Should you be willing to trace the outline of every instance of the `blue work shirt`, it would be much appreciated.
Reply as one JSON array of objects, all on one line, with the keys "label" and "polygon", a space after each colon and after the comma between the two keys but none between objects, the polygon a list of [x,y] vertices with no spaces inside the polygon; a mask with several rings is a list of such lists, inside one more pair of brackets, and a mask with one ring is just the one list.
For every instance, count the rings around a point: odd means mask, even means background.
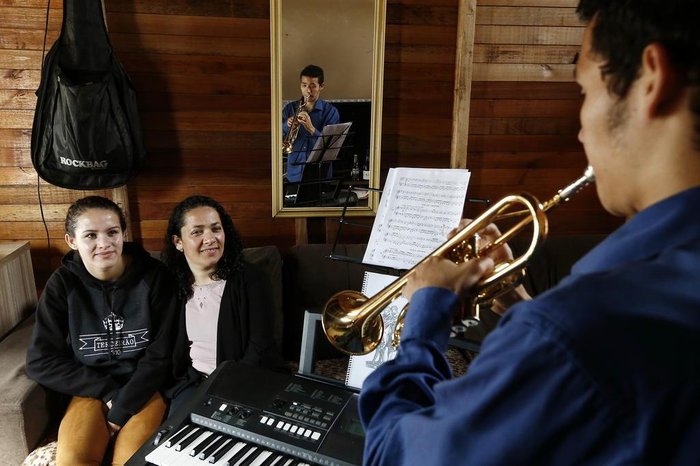
[{"label": "blue work shirt", "polygon": [[481,354],[474,360],[465,376],[453,378],[445,356],[451,316],[460,304],[455,294],[444,288],[423,288],[413,295],[397,357],[370,374],[363,385],[359,404],[361,419],[366,430],[365,463],[371,465],[537,465],[700,464],[700,215],[700,188],[693,188],[658,203],[637,214],[579,261],[560,284],[536,298],[513,306],[483,342]]},{"label": "blue work shirt", "polygon": [[[303,125],[299,129],[297,136],[292,147],[292,151],[287,158],[287,168],[286,172],[287,180],[294,183],[301,181],[305,163],[308,157],[323,129],[326,125],[339,123],[339,113],[335,106],[328,102],[318,98],[313,108],[309,113],[313,125],[316,130],[312,136]],[[299,100],[288,103],[283,109],[282,116],[283,140],[287,137],[290,129],[287,125],[287,118],[295,116],[299,104]]]}]

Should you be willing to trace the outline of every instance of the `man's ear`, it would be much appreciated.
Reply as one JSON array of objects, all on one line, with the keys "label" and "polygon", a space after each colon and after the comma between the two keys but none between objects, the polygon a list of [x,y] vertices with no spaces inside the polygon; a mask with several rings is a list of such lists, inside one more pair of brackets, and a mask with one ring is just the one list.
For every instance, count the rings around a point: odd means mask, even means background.
[{"label": "man's ear", "polygon": [[659,43],[651,43],[645,47],[642,56],[640,79],[645,106],[645,111],[649,117],[660,116],[667,114],[678,104],[678,99],[683,91],[678,74],[671,64],[667,49]]},{"label": "man's ear", "polygon": [[76,250],[77,250],[77,245],[75,242],[74,238],[73,238],[68,234],[67,233],[64,235],[64,239],[71,249]]}]

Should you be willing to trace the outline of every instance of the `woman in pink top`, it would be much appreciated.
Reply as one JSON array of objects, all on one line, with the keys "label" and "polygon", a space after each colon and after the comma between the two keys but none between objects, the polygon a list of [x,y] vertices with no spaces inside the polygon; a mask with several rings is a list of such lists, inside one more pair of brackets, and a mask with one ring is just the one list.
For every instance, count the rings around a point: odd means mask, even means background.
[{"label": "woman in pink top", "polygon": [[218,202],[208,196],[189,196],[175,207],[169,219],[162,259],[177,278],[181,309],[173,358],[173,372],[174,382],[167,394],[172,398],[171,413],[189,399],[198,385],[223,361],[232,360],[276,369],[283,363],[273,338],[273,309],[269,280],[257,266],[245,261],[242,255],[243,244],[230,216]]}]

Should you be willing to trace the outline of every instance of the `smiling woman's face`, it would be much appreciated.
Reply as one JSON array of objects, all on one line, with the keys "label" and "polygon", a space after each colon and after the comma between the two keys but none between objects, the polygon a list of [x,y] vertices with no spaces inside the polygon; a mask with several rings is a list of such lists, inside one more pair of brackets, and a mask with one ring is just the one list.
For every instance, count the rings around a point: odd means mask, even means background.
[{"label": "smiling woman's face", "polygon": [[65,240],[73,250],[77,250],[86,269],[95,277],[102,280],[110,280],[118,278],[123,271],[122,250],[123,252],[124,233],[121,228],[119,216],[115,212],[106,209],[92,208],[87,210],[76,219],[73,231],[74,235],[65,234]]},{"label": "smiling woman's face", "polygon": [[225,242],[225,234],[219,214],[214,208],[207,206],[200,206],[185,212],[183,225],[180,231],[180,236],[172,238],[175,246],[183,252],[190,268],[194,272],[206,272],[210,273],[216,270],[217,264],[223,255]]}]

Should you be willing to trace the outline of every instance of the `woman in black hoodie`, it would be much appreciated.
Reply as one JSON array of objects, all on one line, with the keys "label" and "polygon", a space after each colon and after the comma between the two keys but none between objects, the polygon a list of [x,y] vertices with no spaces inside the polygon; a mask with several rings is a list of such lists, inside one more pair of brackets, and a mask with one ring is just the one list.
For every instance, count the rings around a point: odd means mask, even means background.
[{"label": "woman in black hoodie", "polygon": [[124,241],[126,223],[123,212],[115,203],[103,197],[90,196],[77,201],[69,208],[65,223],[65,239],[72,250],[63,259],[62,264],[49,279],[39,301],[32,341],[27,356],[27,372],[30,377],[48,388],[72,397],[58,429],[57,465],[101,464],[110,441],[114,437],[112,464],[123,464],[160,425],[167,406],[158,391],[170,372],[171,331],[177,307],[172,278],[163,265],[138,245]]}]

